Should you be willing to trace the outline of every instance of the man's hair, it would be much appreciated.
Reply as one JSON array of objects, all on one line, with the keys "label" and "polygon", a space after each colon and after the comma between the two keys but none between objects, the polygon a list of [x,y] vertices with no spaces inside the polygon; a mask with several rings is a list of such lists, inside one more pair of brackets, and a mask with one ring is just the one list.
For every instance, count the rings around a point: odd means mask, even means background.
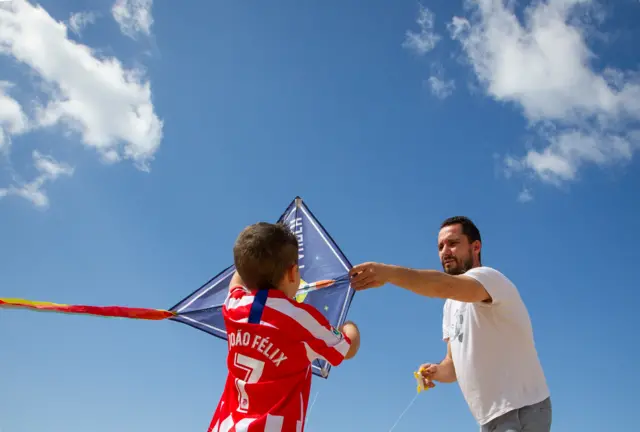
[{"label": "man's hair", "polygon": [[298,243],[296,237],[288,227],[281,223],[274,224],[263,222],[259,222],[245,228],[239,235],[234,245],[233,252],[236,269],[246,286],[251,289],[265,289],[276,288],[290,266],[297,264],[298,260]]},{"label": "man's hair", "polygon": [[[465,216],[453,216],[443,221],[440,228],[442,228],[453,225],[460,224],[462,228],[462,232],[467,238],[470,244],[477,240],[482,241],[479,229],[476,226],[471,219]],[[481,261],[481,253],[478,254],[479,261]]]}]

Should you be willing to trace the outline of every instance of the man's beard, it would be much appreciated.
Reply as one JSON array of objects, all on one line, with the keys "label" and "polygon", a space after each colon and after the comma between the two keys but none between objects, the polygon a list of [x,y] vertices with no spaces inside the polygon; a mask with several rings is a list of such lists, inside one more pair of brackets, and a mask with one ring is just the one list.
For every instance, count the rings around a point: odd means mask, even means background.
[{"label": "man's beard", "polygon": [[454,257],[455,263],[453,267],[446,268],[443,261],[442,265],[443,269],[445,273],[452,275],[459,275],[464,273],[471,269],[473,265],[473,261],[470,255],[466,260],[462,262],[458,259]]}]

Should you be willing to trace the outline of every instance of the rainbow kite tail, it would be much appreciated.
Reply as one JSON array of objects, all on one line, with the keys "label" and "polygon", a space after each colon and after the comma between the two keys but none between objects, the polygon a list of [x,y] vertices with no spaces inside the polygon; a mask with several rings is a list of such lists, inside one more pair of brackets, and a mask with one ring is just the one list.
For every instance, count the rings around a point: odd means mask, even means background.
[{"label": "rainbow kite tail", "polygon": [[159,309],[115,306],[102,306],[72,305],[60,304],[51,302],[33,301],[23,299],[7,298],[0,298],[0,307],[13,308],[21,308],[39,311],[43,311],[65,313],[94,315],[98,316],[150,320],[163,320],[175,316],[175,312]]}]

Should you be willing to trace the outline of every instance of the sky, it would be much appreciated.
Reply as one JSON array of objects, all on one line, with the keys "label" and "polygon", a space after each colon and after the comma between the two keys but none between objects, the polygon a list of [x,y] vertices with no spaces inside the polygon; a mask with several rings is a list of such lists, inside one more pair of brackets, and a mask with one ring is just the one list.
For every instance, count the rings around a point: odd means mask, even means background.
[{"label": "sky", "polygon": [[[593,431],[635,428],[640,347],[633,342],[639,281],[635,267],[640,234],[634,223],[639,208],[640,82],[638,46],[640,5],[637,1],[548,0],[531,3],[482,0],[315,2],[153,2],[149,0],[48,0],[37,3],[15,0],[0,3],[0,296],[64,303],[169,308],[231,263],[233,241],[243,227],[260,220],[275,221],[296,194],[301,196],[353,264],[372,261],[439,270],[436,239],[440,221],[452,215],[469,215],[482,230],[484,263],[501,271],[517,285],[531,316],[537,348],[552,395],[554,431]],[[0,313],[0,431],[5,432],[133,432],[206,431],[226,378],[224,341],[180,323],[112,319],[2,309]],[[422,297],[390,285],[356,294],[349,315],[363,333],[358,356],[332,371],[328,380],[314,378],[307,431],[389,431],[417,392],[412,374],[422,362],[440,362],[447,348],[442,340],[442,300]],[[461,431],[478,429],[456,384],[441,384],[416,398],[392,431]]]}]

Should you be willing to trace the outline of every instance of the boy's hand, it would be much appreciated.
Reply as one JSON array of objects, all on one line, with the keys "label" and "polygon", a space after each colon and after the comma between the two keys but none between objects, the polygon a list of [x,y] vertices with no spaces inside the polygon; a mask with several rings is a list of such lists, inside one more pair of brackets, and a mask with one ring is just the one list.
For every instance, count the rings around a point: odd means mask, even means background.
[{"label": "boy's hand", "polygon": [[359,330],[356,324],[350,321],[346,321],[342,326],[340,330],[351,340],[352,344],[358,343],[359,345],[360,334]]},{"label": "boy's hand", "polygon": [[341,330],[344,331],[346,331],[347,329],[351,329],[347,331],[352,331],[359,332],[357,325],[354,322],[350,321],[346,321],[342,326]]},{"label": "boy's hand", "polygon": [[360,345],[360,333],[358,327],[352,321],[346,321],[342,326],[340,330],[348,337],[351,342],[351,345],[348,352],[345,357],[345,359],[350,359],[356,354],[359,349]]}]

